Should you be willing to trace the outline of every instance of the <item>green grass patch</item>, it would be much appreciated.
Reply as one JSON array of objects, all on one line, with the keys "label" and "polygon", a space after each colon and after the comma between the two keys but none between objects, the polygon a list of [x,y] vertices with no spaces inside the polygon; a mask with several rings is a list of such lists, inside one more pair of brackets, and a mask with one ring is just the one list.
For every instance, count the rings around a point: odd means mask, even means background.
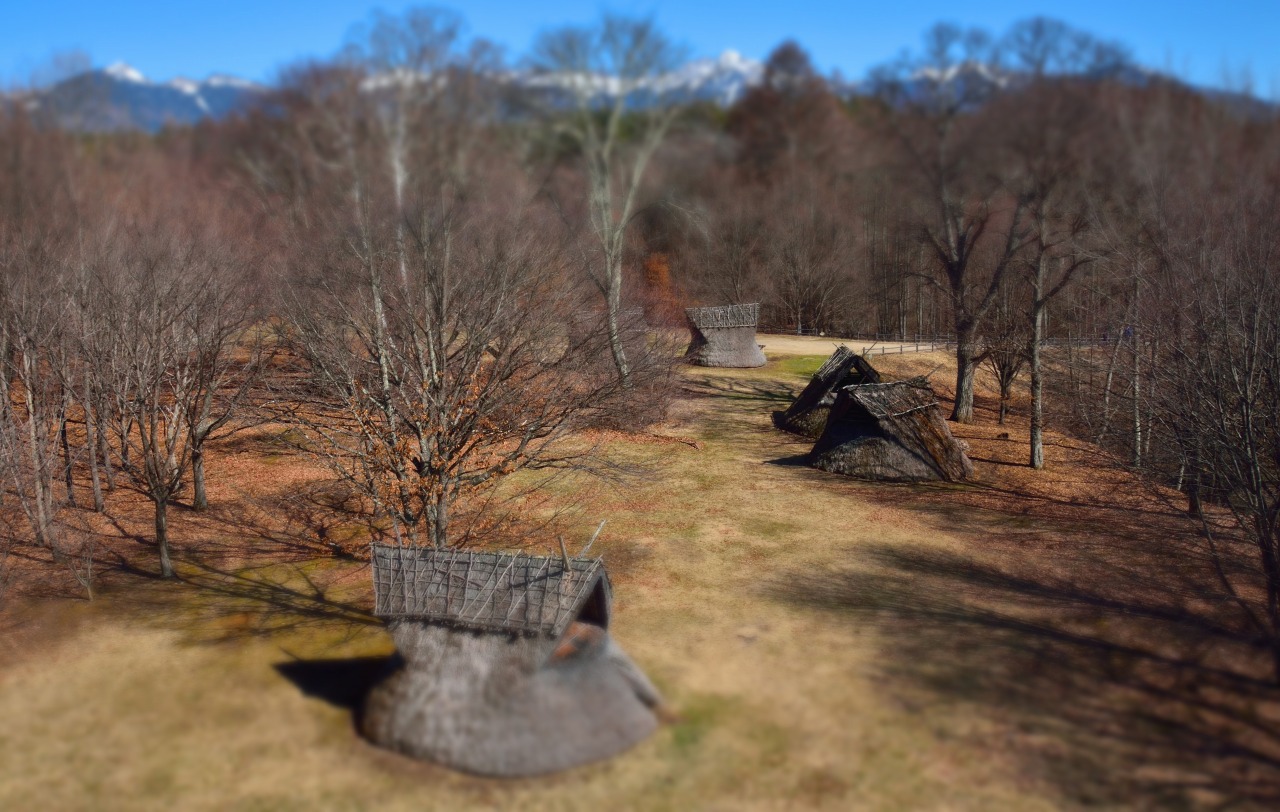
[{"label": "green grass patch", "polygon": [[679,722],[673,727],[671,743],[680,758],[688,758],[692,756],[709,732],[734,710],[735,702],[730,698],[718,695],[703,694],[684,697],[681,705]]},{"label": "green grass patch", "polygon": [[783,373],[806,378],[812,377],[827,359],[828,355],[814,355],[810,356],[796,356],[784,357],[773,362],[777,371]]}]

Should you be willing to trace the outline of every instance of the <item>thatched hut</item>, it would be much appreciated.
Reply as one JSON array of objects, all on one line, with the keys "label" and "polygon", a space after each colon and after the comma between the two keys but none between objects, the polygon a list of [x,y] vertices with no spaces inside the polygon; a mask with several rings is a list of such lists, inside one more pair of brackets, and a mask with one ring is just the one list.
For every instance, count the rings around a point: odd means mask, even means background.
[{"label": "thatched hut", "polygon": [[922,377],[908,381],[850,386],[839,390],[823,431],[810,454],[810,464],[821,469],[865,479],[896,481],[944,480],[959,481],[972,476],[973,468],[961,445],[950,432],[931,387]]},{"label": "thatched hut", "polygon": [[471,773],[512,777],[547,773],[615,755],[645,738],[657,728],[658,691],[607,634],[611,600],[610,583],[600,560],[373,545],[373,572],[377,615],[385,619],[398,649],[390,673],[372,689],[362,710],[361,732],[376,744]]},{"label": "thatched hut", "polygon": [[739,368],[762,366],[767,362],[761,347],[756,341],[755,331],[758,322],[759,304],[754,303],[713,307],[687,308],[685,312],[689,323],[691,338],[685,357],[688,363],[701,366]]},{"label": "thatched hut", "polygon": [[821,436],[838,390],[847,386],[881,382],[881,377],[866,359],[850,350],[847,346],[840,345],[812,377],[809,383],[787,410],[772,413],[774,424],[779,428],[789,432],[816,439]]}]

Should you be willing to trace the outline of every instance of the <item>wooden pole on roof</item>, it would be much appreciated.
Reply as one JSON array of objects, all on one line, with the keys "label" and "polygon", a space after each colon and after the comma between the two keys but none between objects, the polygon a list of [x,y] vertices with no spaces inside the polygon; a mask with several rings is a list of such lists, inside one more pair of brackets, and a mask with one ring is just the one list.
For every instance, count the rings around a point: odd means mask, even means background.
[{"label": "wooden pole on roof", "polygon": [[587,544],[580,553],[578,557],[584,557],[588,553],[594,542],[600,534],[607,521],[608,520],[602,520],[597,529]]}]

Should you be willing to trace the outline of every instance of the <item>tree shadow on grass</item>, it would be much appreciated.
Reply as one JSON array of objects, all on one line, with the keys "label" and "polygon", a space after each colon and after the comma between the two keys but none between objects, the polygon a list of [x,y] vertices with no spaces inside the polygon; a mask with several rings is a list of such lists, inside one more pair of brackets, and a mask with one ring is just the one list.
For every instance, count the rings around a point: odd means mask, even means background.
[{"label": "tree shadow on grass", "polygon": [[988,457],[977,456],[971,453],[968,455],[971,461],[986,463],[993,465],[1012,467],[1030,467],[1029,463],[1018,461],[1001,460]]},{"label": "tree shadow on grass", "polygon": [[703,398],[725,398],[736,401],[752,401],[762,403],[790,403],[797,396],[797,391],[792,387],[784,383],[767,379],[708,376],[696,378],[690,377],[684,383],[681,390],[686,397]]},{"label": "tree shadow on grass", "polygon": [[303,561],[333,555],[350,559],[363,552],[368,539],[377,538],[381,530],[370,514],[361,509],[358,498],[339,483],[325,481],[310,484],[284,495],[253,497],[246,494],[230,506],[214,505],[203,511],[189,514],[187,520],[204,531],[200,553],[207,559],[220,552],[237,557],[269,556],[273,560]]},{"label": "tree shadow on grass", "polygon": [[1253,634],[1221,591],[1204,579],[1167,580],[1165,569],[1177,569],[1176,550],[1164,550],[1165,568],[1116,568],[1085,553],[1047,571],[1025,557],[1002,553],[997,564],[938,550],[877,547],[871,554],[872,568],[834,573],[797,573],[774,586],[782,599],[844,614],[877,630],[883,643],[880,675],[902,702],[918,707],[964,705],[981,707],[1008,726],[1028,769],[1051,781],[1074,802],[1158,809],[1274,808],[1280,801],[1280,689],[1270,677],[1264,642]]},{"label": "tree shadow on grass", "polygon": [[370,590],[362,588],[368,565],[347,566],[324,570],[309,565],[277,564],[229,569],[187,558],[181,579],[183,585],[195,590],[194,603],[202,623],[186,630],[207,642],[221,642],[252,637],[267,637],[293,631],[319,629],[341,632],[350,638],[366,630],[382,627],[382,622],[358,596],[365,596]]},{"label": "tree shadow on grass", "polygon": [[781,434],[768,418],[780,406],[789,405],[797,394],[793,387],[773,380],[739,377],[706,376],[686,379],[682,388],[685,397],[693,399],[716,398],[724,407],[707,409],[698,417],[701,428],[700,436],[709,440],[740,440],[746,437],[773,437]]}]

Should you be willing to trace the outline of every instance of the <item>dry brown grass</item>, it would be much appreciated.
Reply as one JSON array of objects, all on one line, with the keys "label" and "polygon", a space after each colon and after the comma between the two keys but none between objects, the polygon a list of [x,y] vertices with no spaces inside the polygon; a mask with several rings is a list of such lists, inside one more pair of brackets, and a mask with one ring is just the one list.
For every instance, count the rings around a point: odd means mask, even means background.
[{"label": "dry brown grass", "polygon": [[[688,372],[689,396],[651,439],[602,434],[617,461],[643,463],[655,473],[626,487],[574,485],[582,507],[571,529],[585,538],[602,517],[610,521],[598,543],[615,582],[615,635],[665,692],[680,718],[622,758],[538,780],[492,781],[464,776],[379,751],[355,736],[349,706],[359,670],[315,662],[383,655],[390,641],[366,613],[370,592],[364,563],[329,556],[328,542],[357,549],[369,530],[335,510],[324,471],[272,439],[273,426],[223,445],[210,464],[210,514],[177,513],[170,531],[185,559],[181,584],[153,582],[136,572],[152,566],[145,502],[117,494],[102,540],[127,566],[106,576],[107,595],[91,604],[59,597],[56,585],[23,601],[0,665],[0,802],[3,809],[712,809],[1029,810],[1079,807],[1160,808],[1259,795],[1271,750],[1265,722],[1275,703],[1266,689],[1242,688],[1254,664],[1194,556],[1195,540],[1164,498],[1082,444],[1052,435],[1045,473],[1025,469],[1021,424],[994,427],[992,390],[979,388],[980,424],[957,428],[977,462],[979,484],[959,487],[890,486],[853,482],[796,464],[808,446],[770,427],[769,413],[804,384],[795,365],[773,358],[764,370]],[[945,353],[878,357],[875,365],[893,377],[929,373],[940,390],[949,388]],[[1225,697],[1232,689],[1250,697],[1252,729],[1242,703]]]}]

